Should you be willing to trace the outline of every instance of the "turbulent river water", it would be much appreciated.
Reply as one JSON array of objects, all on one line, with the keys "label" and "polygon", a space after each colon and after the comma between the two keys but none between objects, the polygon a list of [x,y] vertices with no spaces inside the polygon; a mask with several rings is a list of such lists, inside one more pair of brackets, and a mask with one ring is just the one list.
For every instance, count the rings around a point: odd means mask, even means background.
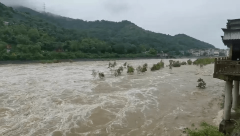
[{"label": "turbulent river water", "polygon": [[[108,68],[108,61],[88,61],[84,62],[65,63],[51,64],[20,64],[0,65],[0,135],[3,136],[101,136],[171,136],[180,135],[185,127],[191,128],[194,123],[196,128],[200,122],[204,121],[213,124],[220,108],[221,95],[223,91],[224,84],[221,80],[213,79],[213,63],[202,68],[198,66],[182,66],[171,70],[167,67],[155,72],[148,71],[142,74],[127,75],[126,68],[121,76],[115,77]],[[135,67],[148,63],[149,67],[161,60],[156,59],[148,60],[125,60],[117,61],[118,66],[122,65],[127,62]],[[207,88],[203,90],[196,88],[198,78],[203,78],[207,84]],[[105,73],[105,79],[94,78],[91,74],[93,69]],[[164,60],[167,65],[169,60]]]}]

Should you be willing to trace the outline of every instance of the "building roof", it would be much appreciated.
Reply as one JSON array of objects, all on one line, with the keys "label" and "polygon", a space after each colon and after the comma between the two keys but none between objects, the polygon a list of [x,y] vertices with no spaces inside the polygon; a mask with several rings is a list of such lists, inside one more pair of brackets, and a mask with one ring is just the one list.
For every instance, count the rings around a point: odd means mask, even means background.
[{"label": "building roof", "polygon": [[240,23],[240,19],[235,19],[233,20],[228,20],[227,24],[227,28],[230,29],[234,29],[239,27]]},{"label": "building roof", "polygon": [[238,23],[232,23],[230,24],[229,22],[229,25],[234,26],[239,26],[240,24]]},{"label": "building roof", "polygon": [[222,39],[225,45],[228,45],[232,43],[235,43],[240,41],[240,19],[230,19],[232,20],[228,20],[227,24],[227,28],[224,28],[222,29],[224,33],[224,36],[222,36]]},{"label": "building roof", "polygon": [[234,19],[232,20],[228,20],[227,25],[238,24],[239,24],[240,20],[240,19]]},{"label": "building roof", "polygon": [[226,31],[224,32],[224,36],[221,38],[224,40],[235,40],[240,39],[240,30],[238,31]]},{"label": "building roof", "polygon": [[240,31],[240,29],[230,29],[222,28],[223,32],[233,32]]},{"label": "building roof", "polygon": [[240,19],[228,19],[228,22],[235,21],[240,21]]}]

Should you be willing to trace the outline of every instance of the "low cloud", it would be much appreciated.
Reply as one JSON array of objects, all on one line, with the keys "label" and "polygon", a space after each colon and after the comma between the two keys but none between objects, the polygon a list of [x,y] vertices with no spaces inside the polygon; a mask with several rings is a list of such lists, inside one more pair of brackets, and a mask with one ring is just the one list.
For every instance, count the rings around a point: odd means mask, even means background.
[{"label": "low cloud", "polygon": [[105,9],[109,11],[109,12],[114,14],[118,14],[129,11],[130,10],[130,6],[128,2],[127,4],[127,2],[123,0],[124,1],[117,1],[109,0],[105,2],[104,7]]},{"label": "low cloud", "polygon": [[30,8],[39,10],[42,9],[43,9],[44,2],[41,2],[33,0],[0,0],[0,2],[8,6],[16,7],[17,6],[22,6]]},{"label": "low cloud", "polygon": [[29,3],[30,5],[29,0],[20,0],[22,1],[18,0],[0,0],[0,2],[8,6],[20,6],[29,5]]}]

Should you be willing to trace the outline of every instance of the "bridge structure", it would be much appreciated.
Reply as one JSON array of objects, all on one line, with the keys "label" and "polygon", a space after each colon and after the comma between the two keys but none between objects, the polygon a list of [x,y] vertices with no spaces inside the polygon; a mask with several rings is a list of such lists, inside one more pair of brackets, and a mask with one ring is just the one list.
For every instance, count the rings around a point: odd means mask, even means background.
[{"label": "bridge structure", "polygon": [[224,36],[222,36],[222,40],[225,45],[230,49],[228,57],[218,58],[215,59],[214,72],[213,77],[216,78],[220,79],[225,81],[225,91],[224,110],[223,119],[221,123],[220,122],[219,130],[224,133],[226,133],[232,127],[234,123],[233,118],[234,111],[239,107],[239,91],[240,71],[240,19],[235,19],[231,20],[228,20],[227,24],[227,28],[223,28]]}]

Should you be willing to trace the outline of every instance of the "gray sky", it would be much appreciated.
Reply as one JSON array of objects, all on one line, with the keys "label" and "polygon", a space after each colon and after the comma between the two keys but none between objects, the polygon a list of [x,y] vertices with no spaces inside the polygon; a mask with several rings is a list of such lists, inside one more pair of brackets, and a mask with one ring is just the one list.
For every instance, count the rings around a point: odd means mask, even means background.
[{"label": "gray sky", "polygon": [[49,12],[60,15],[73,18],[77,18],[89,21],[99,20],[120,21],[124,20],[128,20],[145,29],[161,33],[173,35],[182,33],[186,34],[190,36],[209,43],[213,45],[218,48],[227,48],[223,44],[220,36],[224,35],[221,29],[226,27],[227,19],[231,19],[240,18],[240,9],[238,5],[240,5],[240,0],[0,0],[1,3],[8,4],[23,5],[34,9],[43,10],[43,3],[46,3],[46,11]]}]

